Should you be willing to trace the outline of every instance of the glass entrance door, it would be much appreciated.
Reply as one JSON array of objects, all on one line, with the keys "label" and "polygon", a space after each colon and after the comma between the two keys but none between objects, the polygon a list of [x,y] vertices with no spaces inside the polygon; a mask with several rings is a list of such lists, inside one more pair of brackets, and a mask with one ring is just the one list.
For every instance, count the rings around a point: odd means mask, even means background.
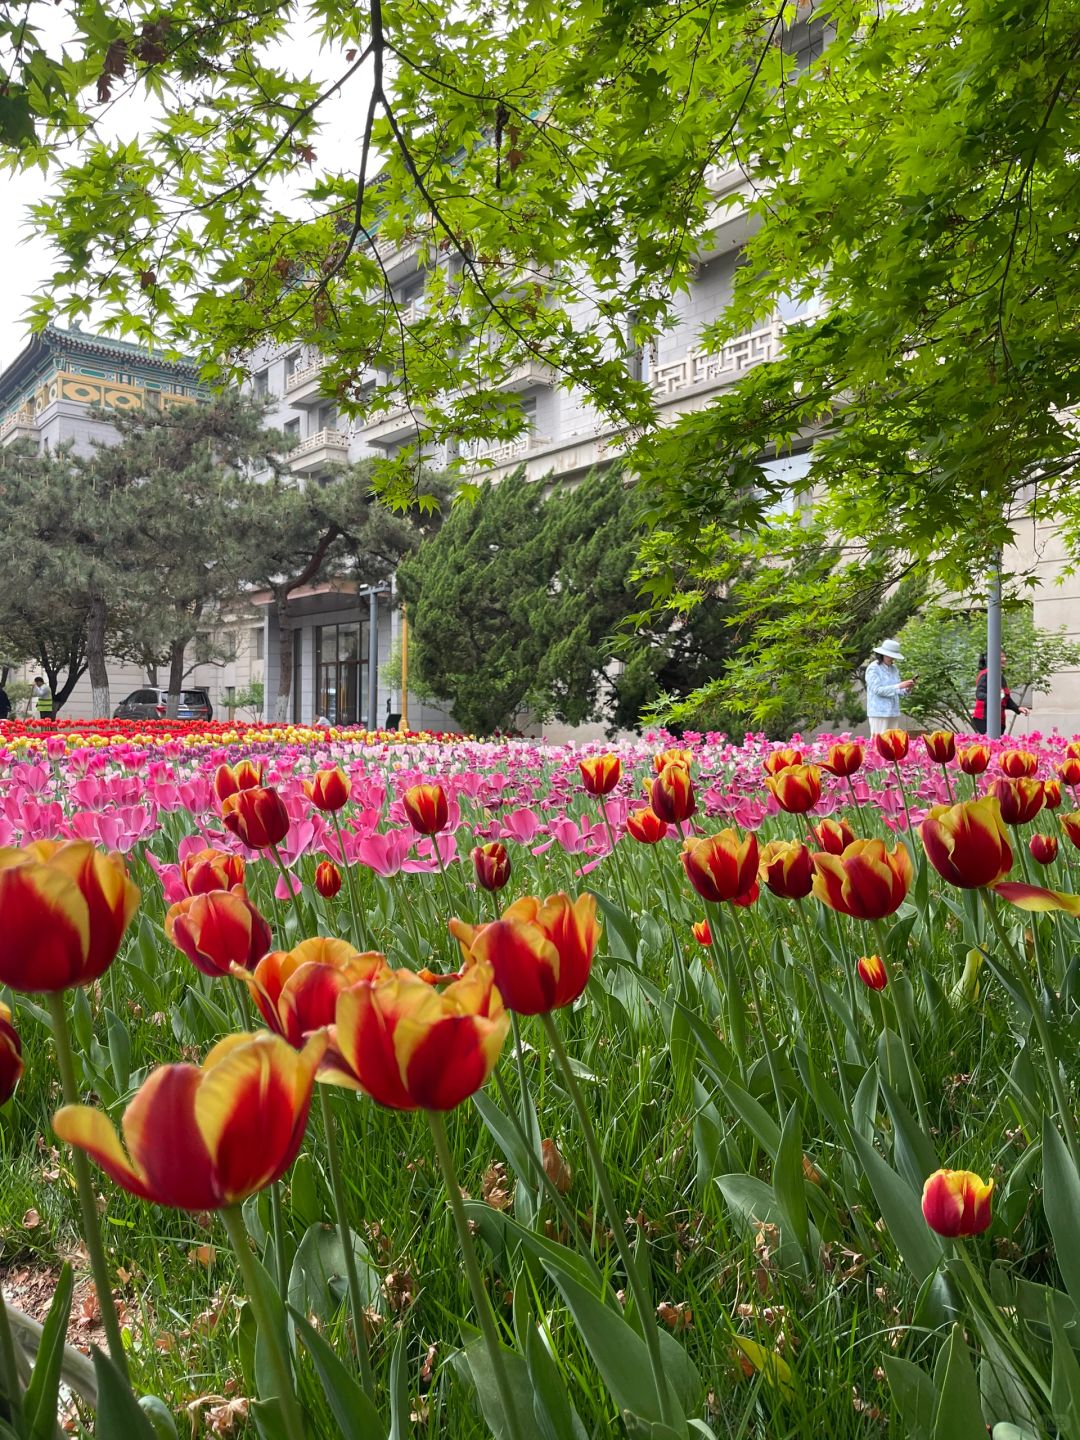
[{"label": "glass entrance door", "polygon": [[366,718],[363,712],[367,691],[367,663],[366,658],[367,622],[355,622],[350,624],[318,626],[315,632],[315,696],[317,713],[324,716],[334,725],[342,726],[362,723]]}]

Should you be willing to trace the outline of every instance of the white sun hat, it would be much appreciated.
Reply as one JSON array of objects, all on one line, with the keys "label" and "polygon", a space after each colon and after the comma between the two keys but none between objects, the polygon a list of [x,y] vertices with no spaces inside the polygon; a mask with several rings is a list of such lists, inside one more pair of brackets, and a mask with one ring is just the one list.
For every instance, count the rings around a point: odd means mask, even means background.
[{"label": "white sun hat", "polygon": [[895,660],[901,660],[904,658],[897,641],[894,639],[887,639],[874,649],[873,653],[880,655],[886,656]]}]

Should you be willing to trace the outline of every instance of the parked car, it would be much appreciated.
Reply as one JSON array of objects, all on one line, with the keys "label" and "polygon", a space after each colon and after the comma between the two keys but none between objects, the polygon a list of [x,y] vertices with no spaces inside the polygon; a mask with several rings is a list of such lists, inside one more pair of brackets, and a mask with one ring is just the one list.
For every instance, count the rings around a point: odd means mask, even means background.
[{"label": "parked car", "polygon": [[[114,713],[115,719],[145,720],[166,718],[168,691],[146,688],[134,691],[121,701]],[[208,690],[195,688],[181,691],[177,718],[185,720],[198,720],[209,721],[214,717]]]}]

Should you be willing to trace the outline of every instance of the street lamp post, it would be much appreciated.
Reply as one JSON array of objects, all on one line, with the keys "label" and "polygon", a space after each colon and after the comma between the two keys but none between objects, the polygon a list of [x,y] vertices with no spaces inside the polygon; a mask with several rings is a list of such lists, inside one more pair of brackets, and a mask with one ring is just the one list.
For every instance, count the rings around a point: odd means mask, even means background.
[{"label": "street lamp post", "polygon": [[991,566],[987,599],[986,676],[986,734],[989,739],[998,739],[1001,735],[1001,713],[1002,679],[1001,655],[1002,645],[1001,618],[1001,571],[1002,555],[999,549],[995,555]]}]

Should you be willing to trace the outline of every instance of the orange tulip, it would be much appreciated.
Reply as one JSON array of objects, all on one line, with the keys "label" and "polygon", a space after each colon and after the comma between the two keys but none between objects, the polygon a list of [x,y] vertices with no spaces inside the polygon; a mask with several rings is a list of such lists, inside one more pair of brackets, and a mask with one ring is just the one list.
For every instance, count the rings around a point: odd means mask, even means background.
[{"label": "orange tulip", "polygon": [[932,807],[919,828],[925,852],[932,866],[944,879],[961,888],[972,889],[994,884],[1010,872],[1013,861],[1013,854],[998,802],[992,795],[975,801]]},{"label": "orange tulip", "polygon": [[197,1212],[234,1206],[277,1179],[289,1168],[301,1147],[309,1111],[315,1073],[327,1045],[326,1035],[315,1035],[298,1054],[278,1036],[266,1033],[229,1035],[217,1043],[200,1066],[173,1063],[154,1070],[124,1112],[122,1126],[127,1152],[105,1114],[85,1105],[66,1106],[54,1116],[53,1129],[62,1140],[86,1151],[119,1186],[150,1203]]},{"label": "orange tulip", "polygon": [[677,825],[690,818],[696,811],[696,800],[689,770],[681,764],[669,763],[654,779],[651,789],[651,807],[657,818],[667,823]]},{"label": "orange tulip", "polygon": [[496,1065],[510,1022],[488,964],[475,964],[459,979],[437,990],[407,970],[396,970],[343,991],[337,1002],[335,1042],[342,1066],[331,1075],[335,1081],[361,1090],[382,1106],[397,1109],[451,1110],[484,1085]]},{"label": "orange tulip", "polygon": [[609,794],[617,785],[621,777],[621,759],[615,754],[610,752],[599,756],[586,757],[578,763],[585,790],[595,796],[603,796]]},{"label": "orange tulip", "polygon": [[218,767],[213,782],[213,787],[219,806],[223,805],[226,799],[242,790],[262,787],[263,764],[244,760],[232,766],[225,764]]},{"label": "orange tulip", "polygon": [[682,748],[668,748],[653,756],[653,766],[655,774],[661,773],[668,764],[680,765],[689,772],[692,767],[694,757],[692,751]]},{"label": "orange tulip", "polygon": [[4,1003],[0,1001],[0,1105],[5,1104],[12,1096],[23,1073],[22,1049],[20,1038],[11,1021],[11,1011]]},{"label": "orange tulip", "polygon": [[759,851],[756,836],[751,833],[741,838],[735,830],[728,828],[708,837],[687,839],[684,843],[681,858],[687,876],[697,893],[712,903],[732,902],[748,904],[757,899]]},{"label": "orange tulip", "polygon": [[1080,849],[1080,811],[1058,815],[1059,822],[1067,837],[1074,847]]},{"label": "orange tulip", "polygon": [[122,857],[104,854],[85,841],[54,842],[42,840],[20,848],[0,848],[0,983],[22,992],[54,992],[90,983],[100,977],[115,959],[125,930],[139,905],[140,891],[128,877]]},{"label": "orange tulip", "polygon": [[862,746],[854,742],[844,742],[832,745],[830,749],[828,759],[820,762],[822,767],[838,777],[845,778],[853,774],[863,765],[864,753]]},{"label": "orange tulip", "polygon": [[696,941],[701,945],[705,947],[711,946],[712,942],[712,938],[711,929],[707,918],[692,924],[692,932]]},{"label": "orange tulip", "polygon": [[874,738],[876,748],[880,756],[885,759],[897,762],[906,757],[909,749],[909,737],[905,731],[898,729],[889,729],[878,734]]},{"label": "orange tulip", "polygon": [[813,859],[816,871],[813,888],[816,897],[831,908],[854,918],[875,920],[882,919],[895,912],[906,896],[912,880],[912,863],[906,847],[900,841],[890,853],[881,839],[860,839],[851,843],[839,857],[826,854],[814,854]]},{"label": "orange tulip", "polygon": [[1043,784],[1040,780],[1027,778],[1015,780],[1000,778],[994,780],[990,787],[991,794],[998,800],[1001,810],[1001,816],[1006,824],[1015,826],[1031,822],[1043,807],[1045,799]]},{"label": "orange tulip", "polygon": [[1062,800],[1061,781],[1052,778],[1042,781],[1044,802],[1044,809],[1055,810],[1060,807]]},{"label": "orange tulip", "polygon": [[956,751],[955,735],[951,731],[940,730],[929,733],[922,738],[928,755],[931,760],[941,765],[945,765],[955,757]]},{"label": "orange tulip", "polygon": [[801,900],[811,892],[813,886],[814,870],[811,854],[806,845],[796,841],[777,840],[769,842],[760,851],[758,874],[760,880],[777,896],[786,899]]},{"label": "orange tulip", "polygon": [[1080,758],[1068,757],[1057,766],[1058,773],[1064,783],[1073,788],[1080,785]]},{"label": "orange tulip", "polygon": [[992,753],[988,745],[981,743],[975,743],[963,749],[958,751],[957,756],[960,769],[968,775],[975,776],[981,774],[987,769]]},{"label": "orange tulip", "polygon": [[820,772],[816,766],[790,765],[773,775],[766,776],[765,784],[786,813],[803,814],[814,808],[821,796]]},{"label": "orange tulip", "polygon": [[790,747],[783,747],[772,751],[763,759],[763,767],[769,776],[775,776],[790,767],[803,765],[803,751]]},{"label": "orange tulip", "polygon": [[998,757],[999,768],[1006,777],[1014,779],[1034,777],[1038,772],[1038,759],[1036,755],[1028,751],[1017,749],[1011,749],[1000,753]]},{"label": "orange tulip", "polygon": [[339,767],[321,769],[316,772],[313,778],[302,782],[305,793],[317,809],[326,812],[335,812],[347,805],[351,792],[351,782]]},{"label": "orange tulip", "polygon": [[230,974],[235,966],[251,971],[272,944],[271,930],[265,919],[250,901],[243,886],[229,891],[219,890],[186,898],[171,906],[166,915],[164,925],[166,936],[203,973],[211,977]]},{"label": "orange tulip", "polygon": [[886,968],[880,956],[875,955],[863,956],[856,963],[856,972],[859,978],[867,988],[877,991],[885,989],[888,983],[888,977]]},{"label": "orange tulip", "polygon": [[448,805],[446,795],[441,784],[421,784],[408,788],[402,796],[402,803],[410,823],[418,833],[430,836],[442,831],[448,823]]},{"label": "orange tulip", "polygon": [[328,859],[317,864],[314,876],[314,886],[319,895],[326,899],[332,898],[340,892],[342,885],[342,875],[338,866]]},{"label": "orange tulip", "polygon": [[529,895],[513,903],[496,923],[475,927],[452,918],[450,930],[460,941],[467,969],[472,962],[490,966],[499,992],[507,1008],[520,1014],[546,1013],[573,1003],[585,990],[599,933],[594,896],[585,893],[573,901],[561,891],[542,902]]},{"label": "orange tulip", "polygon": [[495,892],[505,887],[509,880],[511,871],[509,855],[505,845],[495,840],[476,847],[471,852],[477,883],[488,892]]},{"label": "orange tulip", "polygon": [[812,828],[811,834],[825,852],[839,856],[856,837],[849,823],[844,819],[825,818]]},{"label": "orange tulip", "polygon": [[309,1034],[334,1024],[338,994],[360,981],[373,979],[389,971],[384,955],[376,952],[359,952],[344,940],[317,937],[303,941],[290,952],[273,951],[263,956],[251,973],[239,966],[232,973],[247,985],[254,1001],[267,1025],[295,1048],[301,1048]]},{"label": "orange tulip", "polygon": [[972,1172],[938,1169],[925,1181],[922,1197],[922,1212],[927,1225],[937,1233],[948,1238],[965,1238],[983,1233],[991,1223],[991,1198],[994,1187],[994,1180],[984,1183],[979,1175]]},{"label": "orange tulip", "polygon": [[1029,839],[1029,850],[1034,860],[1042,865],[1047,866],[1053,863],[1057,857],[1059,845],[1057,837],[1051,834],[1036,833]]},{"label": "orange tulip", "polygon": [[189,895],[201,894],[220,889],[231,889],[235,886],[244,884],[247,864],[242,857],[207,847],[188,855],[179,865],[181,881]]},{"label": "orange tulip", "polygon": [[222,818],[224,825],[251,849],[263,849],[277,845],[288,833],[290,822],[288,811],[276,789],[259,787],[241,790],[227,797],[222,806]]},{"label": "orange tulip", "polygon": [[669,828],[668,824],[657,816],[649,805],[630,812],[627,818],[626,827],[629,834],[636,840],[644,844],[655,844],[664,838]]}]

